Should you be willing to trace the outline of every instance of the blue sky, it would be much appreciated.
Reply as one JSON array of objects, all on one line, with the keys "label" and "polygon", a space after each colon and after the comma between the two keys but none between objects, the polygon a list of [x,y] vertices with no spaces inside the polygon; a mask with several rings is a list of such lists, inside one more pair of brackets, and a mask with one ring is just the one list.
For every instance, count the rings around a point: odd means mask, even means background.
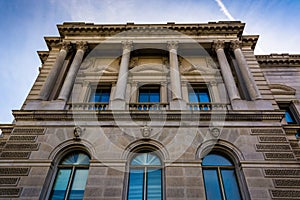
[{"label": "blue sky", "polygon": [[98,23],[99,24],[132,22],[137,23],[164,23],[168,22],[185,23],[205,23],[212,21],[239,20],[246,23],[245,34],[258,34],[260,36],[255,54],[285,53],[300,54],[300,35],[298,32],[300,29],[300,0],[183,0],[109,0],[0,0],[0,71],[0,89],[1,93],[0,100],[0,123],[10,123],[13,119],[11,110],[20,109],[38,74],[38,68],[42,65],[36,52],[37,50],[47,50],[43,37],[46,36],[58,36],[56,24],[60,24],[66,21],[77,21]]}]

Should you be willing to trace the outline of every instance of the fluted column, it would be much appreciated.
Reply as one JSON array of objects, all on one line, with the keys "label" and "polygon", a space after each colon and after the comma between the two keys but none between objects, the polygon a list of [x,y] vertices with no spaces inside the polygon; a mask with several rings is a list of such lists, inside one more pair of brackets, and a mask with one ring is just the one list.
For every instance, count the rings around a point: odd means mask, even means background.
[{"label": "fluted column", "polygon": [[181,82],[179,69],[178,64],[177,50],[178,46],[178,42],[177,42],[171,41],[173,42],[168,42],[169,57],[170,69],[170,76],[171,86],[172,96],[172,100],[182,100]]},{"label": "fluted column", "polygon": [[126,42],[122,42],[123,46],[123,50],[120,67],[119,71],[118,78],[115,90],[114,96],[114,100],[124,100],[125,102],[127,82],[128,76],[128,69],[130,58],[130,53],[132,49],[132,42],[130,41],[124,41]]},{"label": "fluted column", "polygon": [[68,100],[73,87],[74,81],[75,83],[76,76],[83,59],[84,54],[87,48],[87,46],[86,42],[79,42],[77,43],[76,44],[77,50],[74,58],[66,77],[63,85],[60,92],[58,99],[66,101]]},{"label": "fluted column", "polygon": [[40,92],[38,99],[41,100],[48,100],[49,97],[53,89],[57,79],[59,73],[62,67],[66,57],[69,49],[70,49],[70,43],[68,42],[64,42],[61,47],[54,64]]},{"label": "fluted column", "polygon": [[231,47],[237,60],[238,65],[247,89],[250,96],[251,100],[257,100],[262,98],[260,93],[255,82],[252,74],[250,71],[249,67],[243,54],[240,47],[240,42],[237,40],[233,41],[231,41]]},{"label": "fluted column", "polygon": [[241,99],[235,82],[233,77],[232,72],[226,57],[224,50],[224,41],[214,41],[214,45],[213,46],[216,52],[217,56],[220,66],[223,77],[228,94],[231,101],[233,100],[240,99]]}]

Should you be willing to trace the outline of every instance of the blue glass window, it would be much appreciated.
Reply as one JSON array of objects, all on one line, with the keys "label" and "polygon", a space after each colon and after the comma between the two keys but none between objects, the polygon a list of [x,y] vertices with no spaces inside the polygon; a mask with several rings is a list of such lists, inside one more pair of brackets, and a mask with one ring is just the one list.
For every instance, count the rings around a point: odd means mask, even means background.
[{"label": "blue glass window", "polygon": [[95,102],[108,103],[109,101],[110,95],[110,91],[112,91],[108,88],[97,88],[96,90],[92,90],[91,95],[89,101],[90,102]]},{"label": "blue glass window", "polygon": [[234,165],[230,160],[223,156],[218,154],[213,153],[209,154],[204,158],[202,163],[206,197],[207,200],[237,200],[242,199],[236,177]]},{"label": "blue glass window", "polygon": [[63,160],[58,164],[58,169],[53,188],[52,189],[51,194],[49,200],[65,200],[70,199],[75,200],[79,200],[83,199],[85,186],[87,181],[88,174],[88,170],[90,158],[85,154],[81,152],[73,152],[64,157]]},{"label": "blue glass window", "polygon": [[289,110],[286,110],[285,113],[285,118],[287,123],[290,124],[295,124],[296,122],[291,113]]},{"label": "blue glass window", "polygon": [[161,162],[159,158],[154,153],[148,152],[142,152],[144,153],[139,153],[131,160],[130,165],[129,175],[128,200],[141,200],[145,199],[150,200],[162,200],[162,175]]},{"label": "blue glass window", "polygon": [[210,99],[208,90],[205,88],[192,88],[194,89],[190,89],[189,94],[189,102],[194,103],[205,103],[210,102]]},{"label": "blue glass window", "polygon": [[144,86],[139,89],[139,102],[160,102],[160,90],[159,86]]}]

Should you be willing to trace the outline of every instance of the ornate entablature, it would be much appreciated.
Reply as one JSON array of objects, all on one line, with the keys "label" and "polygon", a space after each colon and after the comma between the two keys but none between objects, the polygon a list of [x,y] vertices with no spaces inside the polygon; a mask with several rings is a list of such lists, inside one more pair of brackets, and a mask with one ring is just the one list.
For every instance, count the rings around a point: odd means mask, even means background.
[{"label": "ornate entablature", "polygon": [[269,55],[257,55],[256,58],[261,67],[265,67],[269,66],[272,67],[280,65],[281,66],[290,66],[292,65],[296,67],[297,66],[299,66],[300,68],[300,55],[298,54],[271,54]]},{"label": "ornate entablature", "polygon": [[233,21],[225,22],[222,21],[218,22],[211,22],[204,24],[177,24],[173,23],[161,24],[140,24],[128,23],[124,25],[104,25],[89,23],[63,23],[62,25],[58,25],[59,32],[62,37],[78,35],[84,36],[85,35],[94,35],[96,33],[102,36],[112,36],[119,33],[126,31],[131,31],[140,33],[144,33],[148,32],[150,28],[156,30],[156,34],[161,34],[159,30],[164,30],[168,29],[173,31],[177,31],[183,34],[190,35],[205,35],[216,34],[220,35],[229,34],[236,35],[239,37],[241,36],[244,29],[245,24],[238,21]]}]

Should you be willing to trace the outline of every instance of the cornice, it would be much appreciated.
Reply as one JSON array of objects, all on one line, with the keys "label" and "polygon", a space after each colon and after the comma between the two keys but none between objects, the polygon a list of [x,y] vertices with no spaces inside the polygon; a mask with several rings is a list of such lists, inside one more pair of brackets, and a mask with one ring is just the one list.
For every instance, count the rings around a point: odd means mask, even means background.
[{"label": "cornice", "polygon": [[271,54],[269,55],[256,55],[256,58],[261,67],[266,67],[279,66],[277,65],[284,66],[291,66],[300,67],[300,54]]},{"label": "cornice", "polygon": [[47,59],[49,55],[49,51],[37,51],[37,52],[42,63],[43,65],[44,63]]},{"label": "cornice", "polygon": [[258,40],[259,36],[260,35],[243,35],[242,38],[242,46],[245,47],[249,47],[253,50],[254,50]]},{"label": "cornice", "polygon": [[59,37],[44,37],[45,40],[48,48],[50,50],[52,50],[52,47],[57,46],[58,46],[61,41],[61,38]]},{"label": "cornice", "polygon": [[122,32],[128,31],[132,34],[143,34],[149,32],[151,29],[151,35],[160,34],[168,34],[168,30],[176,31],[183,34],[190,35],[207,35],[216,34],[214,35],[223,34],[232,34],[241,37],[244,29],[245,23],[241,23],[240,21],[222,21],[218,22],[211,22],[203,24],[177,24],[173,23],[161,24],[136,24],[132,23],[122,24],[99,24],[76,22],[66,22],[62,24],[57,25],[59,32],[60,36],[63,38],[67,36],[83,36],[94,35],[96,34],[102,36],[112,36]]},{"label": "cornice", "polygon": [[14,110],[13,113],[14,116],[17,121],[84,121],[112,121],[117,119],[123,121],[128,120],[128,116],[129,114],[132,120],[158,120],[177,121],[181,121],[182,119],[192,121],[196,119],[202,121],[218,120],[235,121],[280,121],[284,114],[284,112],[276,111],[230,111],[226,112],[222,111],[169,111],[162,113],[159,111],[155,112],[151,112],[151,119],[148,111],[109,111],[111,110],[103,111],[69,111],[65,110],[63,111],[51,110],[46,111],[44,110],[38,111],[34,111]]}]

